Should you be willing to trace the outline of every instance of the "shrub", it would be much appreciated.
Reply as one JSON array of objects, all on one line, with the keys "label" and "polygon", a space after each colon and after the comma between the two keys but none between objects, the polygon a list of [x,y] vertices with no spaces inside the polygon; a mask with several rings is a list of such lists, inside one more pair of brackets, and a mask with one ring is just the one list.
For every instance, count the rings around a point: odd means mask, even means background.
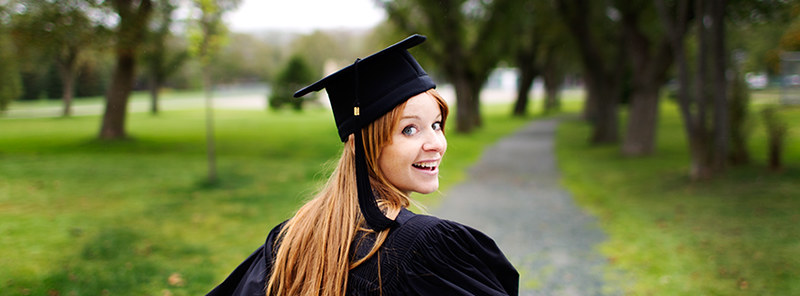
[{"label": "shrub", "polygon": [[272,88],[272,92],[269,98],[269,106],[273,109],[279,109],[285,104],[291,104],[292,108],[296,110],[302,110],[303,103],[306,99],[293,97],[293,93],[297,90],[313,82],[314,78],[313,72],[305,59],[299,55],[293,55],[278,75],[276,80],[273,84]]}]

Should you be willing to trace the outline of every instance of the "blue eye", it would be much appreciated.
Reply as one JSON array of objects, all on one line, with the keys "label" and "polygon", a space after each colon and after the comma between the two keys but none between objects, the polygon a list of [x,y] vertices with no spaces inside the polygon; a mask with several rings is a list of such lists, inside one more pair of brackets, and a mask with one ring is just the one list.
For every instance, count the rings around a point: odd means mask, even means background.
[{"label": "blue eye", "polygon": [[413,126],[406,126],[402,131],[403,134],[406,135],[412,135],[416,133],[417,132],[417,128]]},{"label": "blue eye", "polygon": [[442,122],[435,122],[432,126],[432,128],[436,131],[442,130]]}]

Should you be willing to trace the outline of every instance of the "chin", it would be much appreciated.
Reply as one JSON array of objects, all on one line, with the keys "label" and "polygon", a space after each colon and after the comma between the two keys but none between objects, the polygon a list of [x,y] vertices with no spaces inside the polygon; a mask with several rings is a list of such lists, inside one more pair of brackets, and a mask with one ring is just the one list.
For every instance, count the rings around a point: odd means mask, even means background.
[{"label": "chin", "polygon": [[421,187],[414,190],[412,191],[422,194],[429,194],[434,192],[437,191],[439,186],[438,183],[433,185]]}]

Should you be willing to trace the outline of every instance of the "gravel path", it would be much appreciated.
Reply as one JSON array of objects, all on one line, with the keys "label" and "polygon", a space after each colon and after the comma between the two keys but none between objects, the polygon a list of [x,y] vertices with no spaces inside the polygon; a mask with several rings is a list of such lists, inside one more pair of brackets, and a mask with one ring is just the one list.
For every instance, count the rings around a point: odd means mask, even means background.
[{"label": "gravel path", "polygon": [[597,227],[594,217],[588,215],[575,205],[570,194],[561,187],[553,149],[554,143],[554,131],[558,120],[549,119],[534,121],[514,134],[503,139],[485,151],[481,159],[471,169],[467,180],[449,190],[440,206],[432,212],[439,217],[456,221],[480,230],[493,238],[520,273],[520,295],[608,295],[609,287],[604,287],[603,270],[606,260],[594,247],[605,239],[604,233]]}]

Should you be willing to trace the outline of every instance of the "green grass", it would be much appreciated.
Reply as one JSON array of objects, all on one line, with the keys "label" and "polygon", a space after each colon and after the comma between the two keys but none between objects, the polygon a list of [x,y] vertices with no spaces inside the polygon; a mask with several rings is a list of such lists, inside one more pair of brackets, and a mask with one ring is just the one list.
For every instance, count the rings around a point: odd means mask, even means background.
[{"label": "green grass", "polygon": [[[0,295],[196,295],[205,293],[224,278],[233,268],[262,243],[270,228],[288,217],[326,178],[341,146],[328,110],[308,110],[304,112],[217,111],[215,119],[220,183],[210,186],[203,181],[206,175],[204,123],[202,110],[164,112],[158,116],[141,113],[128,115],[129,141],[107,142],[94,140],[101,120],[96,116],[46,119],[0,119],[0,237]],[[485,147],[530,120],[509,118],[507,105],[485,107],[485,126],[470,136],[448,132],[449,147],[441,174],[443,190],[464,178],[463,170],[476,160]],[[423,203],[435,205],[439,196],[418,197]]]},{"label": "green grass", "polygon": [[[582,206],[596,215],[610,238],[600,247],[612,266],[608,273],[611,284],[621,286],[626,295],[800,295],[800,232],[797,227],[800,220],[800,109],[786,109],[780,112],[791,125],[785,156],[786,169],[780,173],[768,173],[765,168],[766,140],[759,117],[753,116],[750,145],[753,161],[750,166],[733,168],[710,182],[692,182],[687,177],[689,164],[686,141],[678,113],[672,104],[664,103],[660,117],[657,152],[653,157],[623,158],[616,146],[592,147],[587,144],[589,129],[586,124],[576,121],[563,122],[557,133],[557,152],[564,183]],[[754,113],[764,106],[753,106]]]}]

